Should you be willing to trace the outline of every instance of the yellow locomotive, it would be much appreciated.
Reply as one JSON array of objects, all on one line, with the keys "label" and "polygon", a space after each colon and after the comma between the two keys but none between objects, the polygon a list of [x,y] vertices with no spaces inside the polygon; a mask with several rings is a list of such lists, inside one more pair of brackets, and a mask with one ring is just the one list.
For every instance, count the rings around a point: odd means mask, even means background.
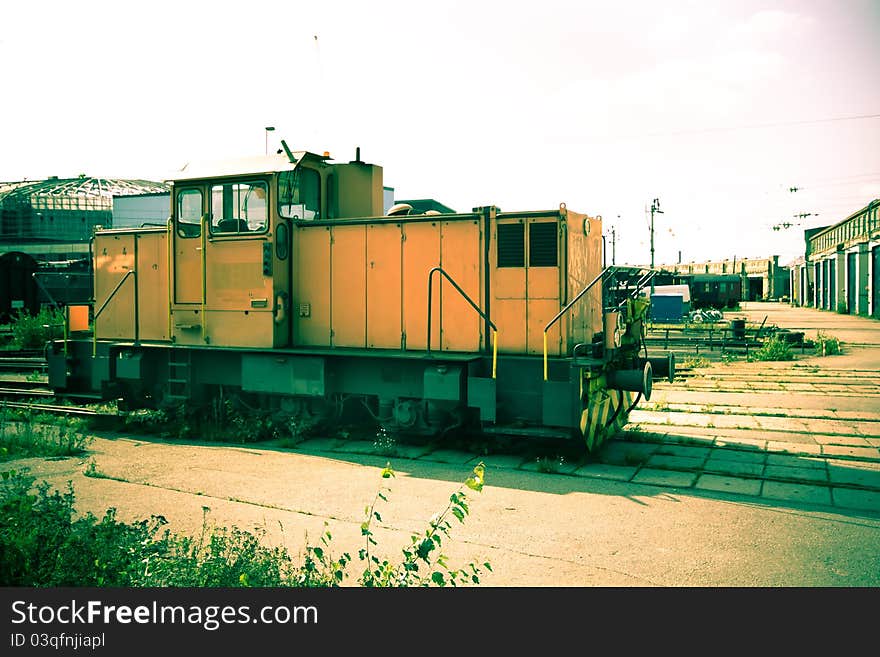
[{"label": "yellow locomotive", "polygon": [[168,227],[98,230],[93,243],[95,281],[91,336],[57,341],[48,350],[50,385],[60,394],[94,393],[104,398],[123,398],[130,406],[204,402],[222,395],[299,417],[328,418],[357,398],[386,429],[439,435],[457,426],[516,436],[582,436],[591,451],[620,427],[639,397],[650,398],[652,376],[671,375],[672,361],[648,357],[643,338],[648,302],[641,294],[654,272],[644,269],[603,266],[602,220],[559,207],[548,211],[504,212],[491,205],[466,213],[413,213],[411,206],[399,205],[384,215],[382,167],[360,160],[337,163],[325,155],[290,150],[284,142],[281,153],[222,164],[186,167],[173,179]]}]

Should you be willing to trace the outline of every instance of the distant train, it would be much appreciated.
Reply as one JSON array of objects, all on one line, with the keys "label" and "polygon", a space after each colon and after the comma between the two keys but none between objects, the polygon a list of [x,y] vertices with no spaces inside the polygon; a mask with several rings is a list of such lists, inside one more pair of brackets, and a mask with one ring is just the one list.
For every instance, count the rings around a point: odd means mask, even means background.
[{"label": "distant train", "polygon": [[690,293],[690,309],[713,308],[720,309],[737,307],[742,299],[742,276],[735,274],[682,274],[666,272],[658,272],[655,278],[655,285],[688,285]]},{"label": "distant train", "polygon": [[382,167],[360,160],[333,164],[328,156],[289,150],[283,141],[284,153],[205,167],[187,166],[173,182],[168,227],[99,230],[94,239],[94,334],[53,343],[49,352],[49,384],[59,393],[89,392],[124,399],[129,407],[208,403],[218,399],[238,399],[246,405],[286,413],[291,419],[332,420],[351,408],[365,409],[388,430],[437,435],[462,427],[523,437],[580,436],[592,450],[617,431],[639,400],[650,398],[653,376],[671,377],[672,360],[649,357],[644,337],[649,301],[638,296],[655,272],[633,267],[603,267],[601,218],[573,212],[564,205],[545,211],[504,212],[490,205],[465,213],[414,212],[403,204],[383,216]]},{"label": "distant train", "polygon": [[73,304],[89,303],[92,298],[93,279],[90,260],[86,258],[60,261],[39,261],[29,254],[17,251],[0,254],[0,323],[8,323],[21,313],[37,314],[42,307],[61,307]]}]

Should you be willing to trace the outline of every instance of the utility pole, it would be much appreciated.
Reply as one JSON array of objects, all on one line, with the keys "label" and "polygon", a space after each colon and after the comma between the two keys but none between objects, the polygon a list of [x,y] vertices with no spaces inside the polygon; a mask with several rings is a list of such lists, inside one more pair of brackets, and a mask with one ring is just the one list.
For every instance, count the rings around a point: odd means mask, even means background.
[{"label": "utility pole", "polygon": [[[650,211],[651,215],[650,224],[650,251],[651,257],[650,266],[653,271],[654,268],[654,258],[655,254],[654,243],[654,214],[661,214],[664,212],[660,209],[659,198],[653,199]],[[653,296],[654,290],[654,280],[652,277],[651,282],[651,293]]]}]

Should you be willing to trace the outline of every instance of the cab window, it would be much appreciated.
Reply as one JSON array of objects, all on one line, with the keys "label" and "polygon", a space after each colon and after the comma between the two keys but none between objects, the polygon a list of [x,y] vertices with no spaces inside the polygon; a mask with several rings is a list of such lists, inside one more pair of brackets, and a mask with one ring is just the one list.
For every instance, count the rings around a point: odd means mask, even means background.
[{"label": "cab window", "polygon": [[212,235],[232,235],[266,231],[268,223],[267,184],[261,181],[237,181],[218,184],[211,187],[211,220],[210,229]]},{"label": "cab window", "polygon": [[202,198],[202,192],[198,189],[183,189],[178,192],[176,209],[178,234],[183,237],[199,237],[201,230],[201,220],[203,211]]},{"label": "cab window", "polygon": [[299,167],[293,170],[281,172],[278,177],[279,193],[279,215],[285,218],[292,219],[316,220],[322,218],[320,204],[320,174],[316,170]]}]

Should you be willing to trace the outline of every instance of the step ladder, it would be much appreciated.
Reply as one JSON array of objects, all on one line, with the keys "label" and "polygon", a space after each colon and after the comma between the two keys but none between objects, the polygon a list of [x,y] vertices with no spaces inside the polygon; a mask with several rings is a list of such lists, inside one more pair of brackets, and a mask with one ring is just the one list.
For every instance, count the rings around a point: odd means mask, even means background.
[{"label": "step ladder", "polygon": [[191,351],[188,349],[172,349],[169,355],[168,368],[168,391],[166,397],[167,401],[176,402],[188,401],[191,397],[192,389],[191,382],[192,374],[191,367],[192,363],[191,358]]}]

